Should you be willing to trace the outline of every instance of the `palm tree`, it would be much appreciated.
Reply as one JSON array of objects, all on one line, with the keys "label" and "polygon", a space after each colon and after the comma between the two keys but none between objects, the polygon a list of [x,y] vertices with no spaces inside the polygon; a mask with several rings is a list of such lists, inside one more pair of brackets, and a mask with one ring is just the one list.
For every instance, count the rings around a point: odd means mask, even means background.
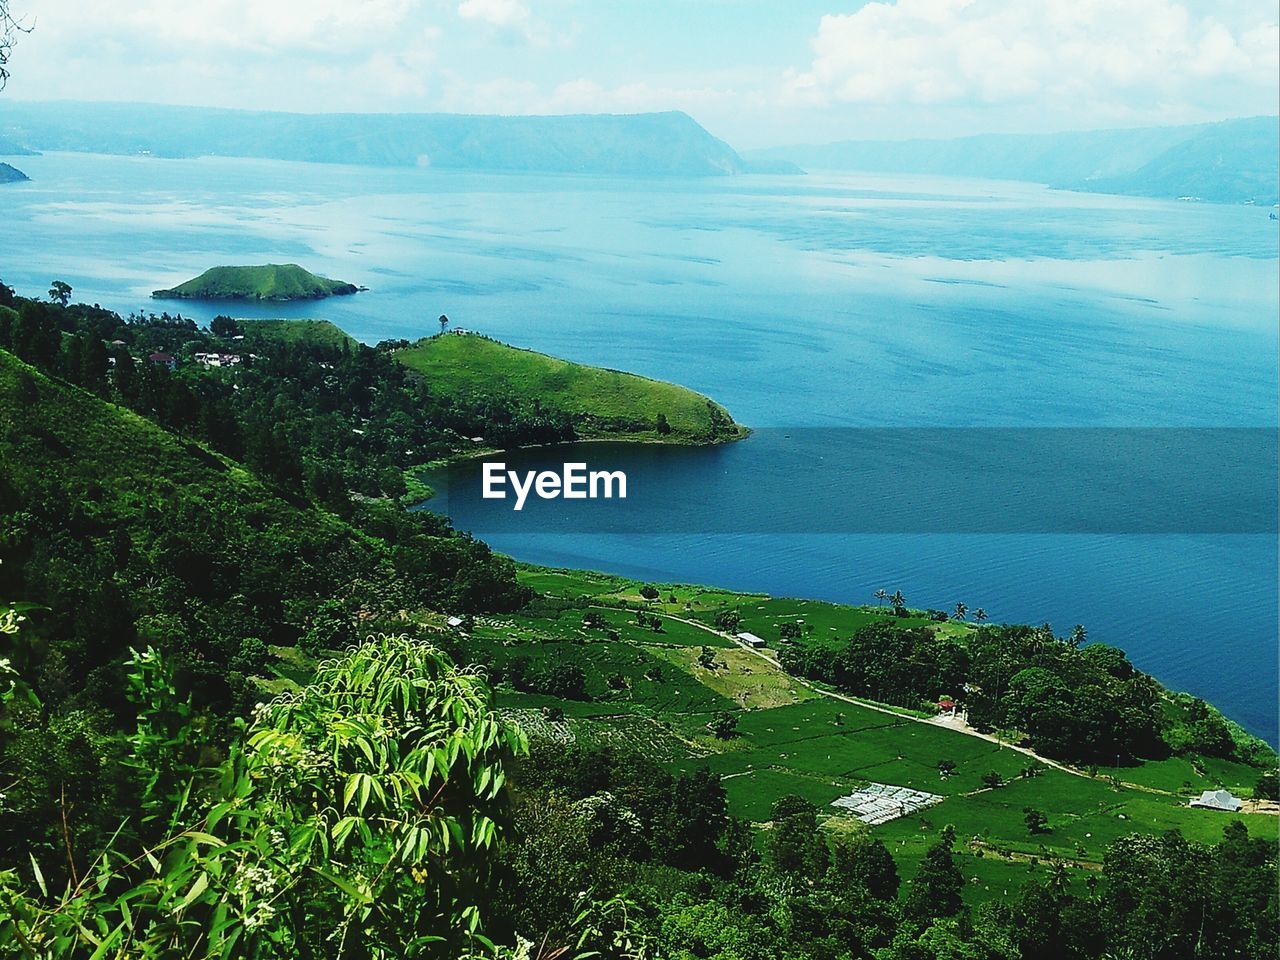
[{"label": "palm tree", "polygon": [[983,608],[978,608],[974,613],[975,621],[980,622],[987,620],[987,614]]},{"label": "palm tree", "polygon": [[903,610],[905,606],[905,598],[900,590],[896,590],[889,599],[895,611]]},{"label": "palm tree", "polygon": [[962,621],[967,618],[968,609],[966,604],[962,602],[956,602],[954,610],[954,618]]},{"label": "palm tree", "polygon": [[884,588],[881,588],[874,592],[874,598],[878,601],[878,605],[882,605],[888,595]]},{"label": "palm tree", "polygon": [[1074,648],[1078,648],[1084,644],[1087,638],[1087,632],[1083,625],[1077,623],[1073,628],[1069,640],[1069,644]]}]

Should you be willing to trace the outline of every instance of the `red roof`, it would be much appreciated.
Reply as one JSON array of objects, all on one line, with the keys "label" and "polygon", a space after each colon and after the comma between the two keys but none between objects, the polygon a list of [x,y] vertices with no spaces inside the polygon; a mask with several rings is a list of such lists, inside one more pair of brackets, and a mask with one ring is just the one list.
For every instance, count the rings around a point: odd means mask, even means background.
[{"label": "red roof", "polygon": [[955,701],[950,698],[942,698],[937,702],[940,709],[953,709],[956,705]]}]

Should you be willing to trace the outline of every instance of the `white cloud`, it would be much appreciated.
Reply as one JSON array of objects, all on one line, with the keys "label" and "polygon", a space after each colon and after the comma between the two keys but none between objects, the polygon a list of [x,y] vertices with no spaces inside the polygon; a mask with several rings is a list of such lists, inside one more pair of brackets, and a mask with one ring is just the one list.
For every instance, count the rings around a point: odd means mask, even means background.
[{"label": "white cloud", "polygon": [[479,20],[500,28],[523,28],[531,21],[532,15],[527,5],[519,0],[462,0],[458,7],[458,16],[468,20]]},{"label": "white cloud", "polygon": [[1194,92],[1194,86],[1210,79],[1274,88],[1280,80],[1277,49],[1280,38],[1274,7],[1264,3],[1251,4],[1251,12],[1229,24],[1211,15],[1196,17],[1175,0],[1048,0],[901,0],[869,3],[853,14],[824,16],[812,41],[814,56],[809,68],[787,74],[784,91],[794,100],[813,103],[948,103],[1091,100],[1150,98],[1158,100]]}]

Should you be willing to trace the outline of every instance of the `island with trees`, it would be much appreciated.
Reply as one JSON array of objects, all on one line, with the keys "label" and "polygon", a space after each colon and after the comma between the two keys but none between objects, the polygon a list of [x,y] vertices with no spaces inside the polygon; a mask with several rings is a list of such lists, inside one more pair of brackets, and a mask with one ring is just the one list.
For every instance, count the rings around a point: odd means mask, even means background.
[{"label": "island with trees", "polygon": [[332,296],[353,295],[361,290],[356,285],[316,275],[295,264],[267,264],[252,266],[219,266],[211,268],[197,277],[170,288],[154,290],[151,296],[156,299],[179,299],[282,302],[323,299]]}]

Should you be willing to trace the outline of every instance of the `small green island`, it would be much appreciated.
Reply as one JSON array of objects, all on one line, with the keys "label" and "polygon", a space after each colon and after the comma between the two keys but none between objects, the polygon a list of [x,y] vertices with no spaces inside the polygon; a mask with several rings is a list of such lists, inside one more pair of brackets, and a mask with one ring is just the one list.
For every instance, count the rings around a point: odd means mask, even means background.
[{"label": "small green island", "polygon": [[434,392],[448,396],[507,396],[527,405],[536,402],[545,412],[569,419],[575,439],[619,439],[692,444],[720,443],[740,439],[748,433],[720,404],[686,387],[616,370],[579,364],[514,346],[475,333],[451,332],[429,337],[395,353],[398,362],[426,377]]},{"label": "small green island", "polygon": [[154,290],[151,297],[159,299],[230,300],[283,302],[321,299],[358,293],[361,288],[353,284],[313,274],[297,264],[268,264],[251,266],[220,266],[211,268],[197,277],[171,288]]}]

